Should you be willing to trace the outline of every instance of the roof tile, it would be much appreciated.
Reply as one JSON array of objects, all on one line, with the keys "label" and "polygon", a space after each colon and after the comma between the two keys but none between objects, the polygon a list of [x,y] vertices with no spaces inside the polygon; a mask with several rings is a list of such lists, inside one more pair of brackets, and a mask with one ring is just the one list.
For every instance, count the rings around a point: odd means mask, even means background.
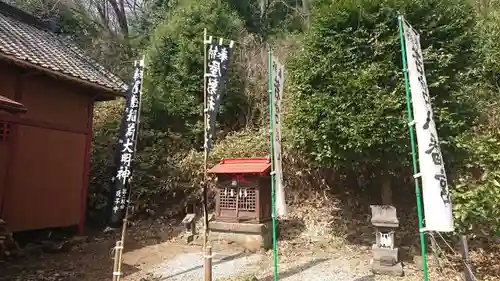
[{"label": "roof tile", "polygon": [[116,92],[122,93],[126,91],[127,87],[123,81],[89,57],[78,47],[52,32],[40,28],[23,22],[3,14],[0,14],[0,52],[17,59],[26,61],[32,64],[76,78],[84,80],[104,87]]}]

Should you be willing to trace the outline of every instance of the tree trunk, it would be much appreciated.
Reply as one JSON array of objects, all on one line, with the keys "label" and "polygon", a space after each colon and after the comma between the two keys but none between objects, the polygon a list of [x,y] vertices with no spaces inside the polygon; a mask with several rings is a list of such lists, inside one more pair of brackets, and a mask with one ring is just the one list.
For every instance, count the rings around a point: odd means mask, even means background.
[{"label": "tree trunk", "polygon": [[309,14],[309,10],[310,12],[309,5],[310,3],[309,2],[311,1],[307,0],[302,0],[302,8],[303,12],[307,17]]},{"label": "tree trunk", "polygon": [[305,21],[305,25],[308,26],[310,21],[310,9],[309,4],[310,6],[310,0],[302,0],[302,11],[304,15]]},{"label": "tree trunk", "polygon": [[259,1],[260,7],[260,17],[263,18],[265,14],[267,6],[268,6],[268,0],[261,0]]},{"label": "tree trunk", "polygon": [[129,37],[128,22],[124,5],[124,1],[122,0],[118,2],[117,0],[108,0],[115,14],[120,29],[123,37],[127,41]]},{"label": "tree trunk", "polygon": [[392,205],[392,185],[391,178],[389,174],[385,174],[382,179],[381,194],[382,204],[385,205]]}]

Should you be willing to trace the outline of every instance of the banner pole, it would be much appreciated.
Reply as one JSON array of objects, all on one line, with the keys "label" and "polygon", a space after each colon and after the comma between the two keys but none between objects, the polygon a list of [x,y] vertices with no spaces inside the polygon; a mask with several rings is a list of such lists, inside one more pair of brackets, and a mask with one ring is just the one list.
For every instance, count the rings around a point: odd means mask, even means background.
[{"label": "banner pole", "polygon": [[273,141],[273,104],[272,100],[273,88],[272,61],[271,49],[268,45],[268,88],[269,110],[269,119],[270,125],[269,129],[270,143],[271,172],[271,188],[272,222],[272,229],[273,251],[273,280],[276,281],[278,280],[278,269],[277,246],[277,236],[276,231],[277,223],[276,219],[275,186],[275,165]]},{"label": "banner pole", "polygon": [[[417,175],[418,172],[417,167],[417,161],[415,139],[414,135],[412,122],[414,121],[413,118],[412,110],[407,67],[405,45],[403,27],[403,18],[400,14],[398,17],[399,34],[400,40],[403,69],[405,84],[405,88],[407,111],[408,124],[412,157],[413,175]],[[418,178],[414,178],[415,188],[417,208],[418,222],[420,242],[421,252],[423,279],[424,281],[428,281],[428,273],[426,251],[425,234],[423,228],[423,221],[421,199],[421,191]]]},{"label": "banner pole", "polygon": [[207,53],[206,46],[207,34],[207,30],[205,27],[204,31],[203,40],[204,56],[203,60],[204,68],[203,72],[204,88],[203,87],[204,104],[203,108],[204,130],[204,174],[202,188],[203,203],[204,229],[203,245],[204,271],[204,281],[212,281],[212,257],[211,248],[208,244],[208,228],[209,224],[208,219],[208,178],[207,174],[208,166],[208,152],[207,141],[208,135],[207,130],[208,126],[207,121],[207,98],[206,93],[207,85],[207,81],[205,76],[207,72]]},{"label": "banner pole", "polygon": [[[116,242],[114,250],[115,251],[113,271],[113,281],[120,281],[122,274],[121,270],[122,264],[122,258],[124,247],[125,240],[126,236],[127,226],[129,213],[131,194],[131,186],[133,182],[133,176],[131,176],[128,182],[129,187],[128,190],[127,205],[124,216],[120,240]],[[134,145],[134,157],[137,151],[137,143],[139,138],[140,120],[142,105],[143,82],[144,77],[145,59],[144,54],[141,59],[140,64],[142,61],[141,80],[141,87],[138,94],[138,107],[137,118],[136,131]]]}]

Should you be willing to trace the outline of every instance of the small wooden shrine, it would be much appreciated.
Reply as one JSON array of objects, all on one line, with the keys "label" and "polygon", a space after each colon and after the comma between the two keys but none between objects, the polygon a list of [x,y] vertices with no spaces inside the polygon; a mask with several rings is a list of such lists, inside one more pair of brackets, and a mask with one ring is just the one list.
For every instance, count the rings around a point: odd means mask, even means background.
[{"label": "small wooden shrine", "polygon": [[234,158],[230,159],[223,159],[207,172],[217,175],[216,186],[216,206],[215,221],[211,222],[209,227],[214,236],[228,240],[239,242],[251,248],[269,247],[270,245],[271,226],[270,228],[271,216],[271,180],[270,176],[271,164],[269,158]]}]

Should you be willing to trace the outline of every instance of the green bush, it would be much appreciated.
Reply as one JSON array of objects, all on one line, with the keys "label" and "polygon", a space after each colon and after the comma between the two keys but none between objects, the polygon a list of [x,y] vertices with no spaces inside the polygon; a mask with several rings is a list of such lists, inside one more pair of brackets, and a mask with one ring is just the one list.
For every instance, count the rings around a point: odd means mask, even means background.
[{"label": "green bush", "polygon": [[[408,20],[416,28],[420,30],[430,93],[441,139],[447,141],[465,131],[474,123],[476,115],[470,93],[461,91],[462,85],[471,80],[471,71],[478,67],[474,54],[473,13],[467,1],[442,1],[438,0],[414,1],[370,0],[348,1],[325,2],[314,10],[310,31],[306,37],[302,54],[291,61],[289,69],[292,93],[287,122],[295,146],[311,155],[312,160],[321,165],[328,166],[357,163],[370,163],[384,169],[405,164],[409,153],[405,108],[404,89],[401,68],[399,37],[397,26],[397,15],[400,10],[405,11]],[[445,151],[450,149],[446,144]]]},{"label": "green bush", "polygon": [[93,132],[93,137],[91,150],[89,187],[87,201],[87,211],[89,220],[93,223],[104,223],[104,213],[106,209],[107,198],[110,188],[110,182],[112,174],[112,162],[114,150],[117,144],[118,126],[123,110],[123,101],[110,101],[96,104],[94,109]]},{"label": "green bush", "polygon": [[480,33],[480,50],[483,55],[484,61],[483,65],[484,77],[491,80],[497,86],[500,82],[500,64],[498,57],[500,54],[500,7],[498,2],[492,2],[493,7],[486,12],[482,14],[478,22],[478,25]]},{"label": "green bush", "polygon": [[[459,164],[462,156],[459,152],[454,140],[476,123],[478,114],[472,85],[478,80],[476,76],[479,63],[474,47],[475,38],[474,14],[468,1],[442,0],[407,1],[389,0],[341,0],[337,1],[320,1],[312,13],[311,27],[304,39],[302,53],[289,61],[288,67],[290,92],[285,122],[291,143],[319,167],[341,169],[345,174],[354,171],[356,176],[364,174],[369,178],[387,180],[387,173],[398,173],[409,169],[409,145],[405,97],[397,19],[398,12],[404,12],[408,21],[420,32],[427,78],[442,149],[449,171]],[[402,185],[404,177],[400,174],[391,178]]]},{"label": "green bush", "polygon": [[[204,0],[200,1],[186,1],[167,14],[165,21],[158,26],[152,36],[151,43],[147,53],[147,61],[148,67],[145,86],[148,101],[146,109],[148,122],[153,129],[180,133],[192,142],[192,147],[201,148],[202,142],[203,69],[203,33],[205,27],[210,35],[236,40],[244,31],[243,23],[235,13],[229,9],[225,3],[220,4],[215,0]],[[244,77],[239,77],[240,71],[235,65],[236,56],[232,56],[231,60],[229,77],[226,81],[225,93],[218,120],[222,128],[238,128],[242,120],[241,112],[245,105],[244,90],[242,86]]]},{"label": "green bush", "polygon": [[[252,129],[248,128],[243,130],[229,134],[222,140],[216,143],[209,157],[208,167],[210,168],[219,162],[222,158],[255,157],[269,157],[269,134],[267,129]],[[193,186],[197,185],[202,181],[203,177],[204,156],[202,152],[192,151],[181,161],[181,169],[186,172],[185,177],[190,180]]]},{"label": "green bush", "polygon": [[[135,210],[139,212],[154,210],[167,205],[173,201],[177,203],[167,207],[173,212],[183,207],[182,201],[192,194],[193,190],[189,180],[186,181],[180,168],[181,161],[187,153],[186,149],[190,144],[178,134],[164,132],[150,128],[147,122],[141,122],[136,157],[134,161],[133,181],[131,185]],[[91,166],[88,202],[88,213],[90,222],[97,224],[104,223],[108,195],[110,191],[110,180],[114,171],[113,157],[117,142],[119,124],[123,111],[123,101],[112,101],[99,104],[95,107],[94,134],[91,155]]]},{"label": "green bush", "polygon": [[456,185],[452,190],[452,196],[455,221],[458,230],[468,233],[481,236],[488,235],[500,236],[500,172],[498,168],[500,165],[500,131],[497,129],[478,136],[468,138],[464,140],[464,146],[470,153],[470,157],[464,170],[465,170],[458,179]]}]

